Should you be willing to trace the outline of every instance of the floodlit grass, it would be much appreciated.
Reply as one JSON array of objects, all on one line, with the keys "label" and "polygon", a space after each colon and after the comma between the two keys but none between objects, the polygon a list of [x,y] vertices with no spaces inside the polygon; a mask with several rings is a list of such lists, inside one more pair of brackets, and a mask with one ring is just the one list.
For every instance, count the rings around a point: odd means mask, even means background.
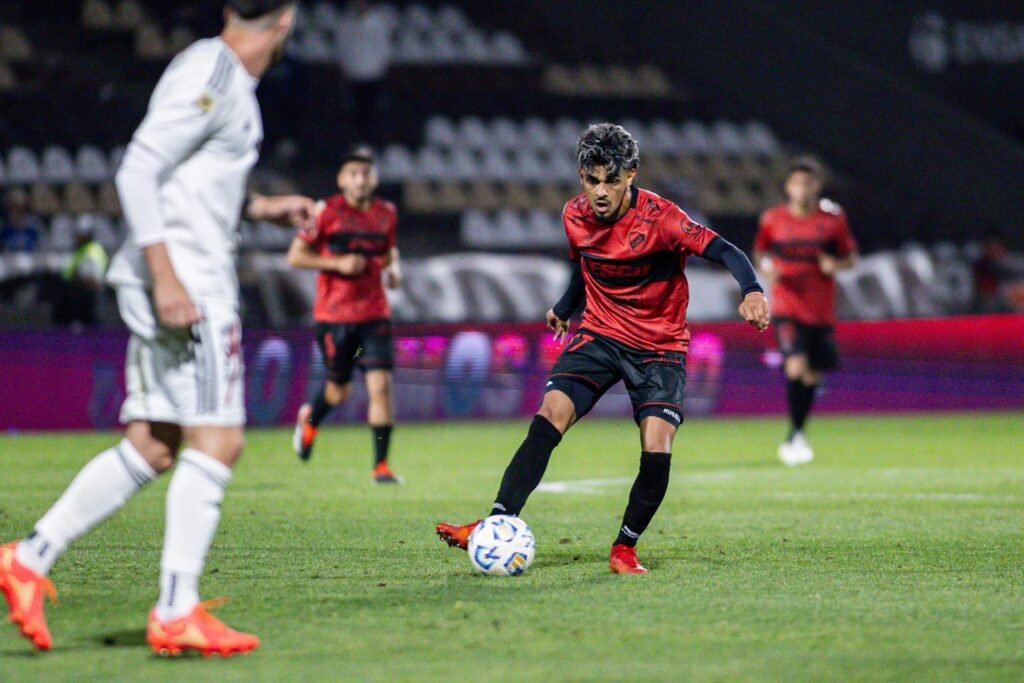
[{"label": "floodlit grass", "polygon": [[[607,556],[639,458],[638,436],[630,420],[583,422],[557,450],[544,482],[565,484],[536,492],[524,514],[538,538],[537,561],[522,578],[493,578],[475,574],[464,554],[443,546],[432,533],[436,521],[471,521],[486,513],[508,459],[526,432],[526,423],[405,426],[396,431],[393,465],[409,482],[402,488],[381,488],[370,484],[370,437],[365,428],[326,429],[308,466],[296,461],[285,431],[254,431],[223,508],[225,513],[202,586],[204,597],[229,596],[233,602],[219,612],[231,625],[259,633],[264,647],[252,656],[225,661],[194,658],[169,662],[152,656],[144,642],[145,617],[156,597],[166,479],[141,494],[121,513],[73,546],[53,571],[62,604],[49,610],[56,649],[36,655],[8,624],[0,627],[0,681],[488,681],[1021,680],[1024,675],[1024,420],[1020,415],[815,419],[810,433],[819,458],[805,468],[786,470],[774,460],[780,421],[745,420],[689,422],[679,436],[669,497],[639,548],[651,575],[619,578],[608,573]],[[11,436],[0,439],[0,542],[24,535],[89,457],[114,442],[114,435]]]}]

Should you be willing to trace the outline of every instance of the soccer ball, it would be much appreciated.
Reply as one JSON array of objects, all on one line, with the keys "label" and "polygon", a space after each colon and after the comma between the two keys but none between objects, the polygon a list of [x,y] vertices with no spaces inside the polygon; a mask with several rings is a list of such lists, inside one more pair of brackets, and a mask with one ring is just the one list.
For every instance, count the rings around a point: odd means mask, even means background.
[{"label": "soccer ball", "polygon": [[468,554],[474,568],[485,574],[500,576],[514,576],[523,573],[531,564],[535,555],[535,541],[534,536],[528,525],[518,517],[495,515],[481,521],[468,540]]}]

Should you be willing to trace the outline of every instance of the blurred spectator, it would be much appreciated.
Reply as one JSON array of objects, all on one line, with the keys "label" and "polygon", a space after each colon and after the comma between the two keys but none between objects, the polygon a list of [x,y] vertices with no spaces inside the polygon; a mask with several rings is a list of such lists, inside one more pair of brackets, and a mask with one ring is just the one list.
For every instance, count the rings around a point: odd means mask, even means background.
[{"label": "blurred spectator", "polygon": [[377,122],[384,84],[392,59],[391,23],[383,10],[375,7],[367,0],[353,0],[347,7],[339,28],[338,55],[339,66],[348,81],[352,102],[352,127],[357,139],[363,141],[377,142]]},{"label": "blurred spectator", "polygon": [[53,310],[54,324],[76,327],[94,327],[97,322],[97,309],[98,297],[104,286],[104,276],[109,261],[107,252],[97,240],[94,220],[88,216],[83,216],[76,225],[74,250],[71,260],[63,272],[63,283],[61,295],[57,297]]},{"label": "blurred spectator", "polygon": [[6,217],[0,229],[0,250],[8,252],[33,252],[39,248],[44,227],[42,221],[30,212],[28,194],[22,189],[12,189],[6,195]]},{"label": "blurred spectator", "polygon": [[1008,287],[1016,280],[1024,278],[1024,259],[1013,255],[998,236],[990,236],[982,243],[980,252],[974,266],[974,272],[976,295],[976,309],[983,313],[1009,312],[1017,308],[1011,303],[1016,293],[1009,291]]}]

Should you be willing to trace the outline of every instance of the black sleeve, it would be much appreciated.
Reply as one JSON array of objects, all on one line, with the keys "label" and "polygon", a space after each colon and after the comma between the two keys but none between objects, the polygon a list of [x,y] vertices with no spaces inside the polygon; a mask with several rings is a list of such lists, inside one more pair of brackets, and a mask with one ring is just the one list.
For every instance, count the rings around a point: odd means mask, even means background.
[{"label": "black sleeve", "polygon": [[740,286],[743,297],[752,292],[764,292],[763,287],[759,283],[753,267],[746,255],[738,248],[727,240],[720,236],[716,236],[705,250],[703,257],[711,261],[726,266]]},{"label": "black sleeve", "polygon": [[553,308],[555,315],[561,320],[569,320],[584,298],[584,282],[580,263],[576,262],[571,264],[571,275],[569,284],[567,290]]}]

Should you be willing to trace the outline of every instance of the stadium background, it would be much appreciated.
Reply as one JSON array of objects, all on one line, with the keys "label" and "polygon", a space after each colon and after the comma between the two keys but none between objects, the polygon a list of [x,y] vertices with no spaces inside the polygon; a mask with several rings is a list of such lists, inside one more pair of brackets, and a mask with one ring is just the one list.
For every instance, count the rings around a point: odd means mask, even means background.
[{"label": "stadium background", "polygon": [[[533,411],[538,383],[556,352],[536,323],[566,285],[567,269],[559,209],[578,190],[571,151],[582,124],[600,119],[622,122],[641,142],[641,185],[666,195],[744,248],[750,247],[760,211],[779,200],[785,160],[802,151],[820,155],[832,172],[828,194],[846,208],[865,256],[857,270],[840,275],[841,342],[848,361],[823,399],[822,409],[833,412],[1022,407],[1020,343],[1024,293],[1024,241],[1020,219],[1024,173],[1024,8],[996,2],[750,2],[724,13],[713,3],[665,0],[641,3],[477,2],[374,3],[371,10],[391,35],[387,74],[370,92],[346,78],[338,56],[350,29],[344,3],[305,3],[287,59],[259,87],[267,133],[253,188],[267,192],[332,193],[336,160],[351,143],[368,140],[378,148],[383,196],[399,203],[407,282],[393,300],[399,328],[399,419],[514,417]],[[6,193],[5,222],[20,215],[17,195],[24,192],[39,240],[5,231],[0,262],[0,380],[19,400],[3,402],[0,423],[9,430],[113,427],[122,390],[121,363],[125,338],[109,291],[89,293],[80,246],[92,239],[111,254],[125,234],[111,177],[158,76],[174,52],[219,28],[218,3],[125,0],[43,1],[0,5],[0,182]],[[309,376],[323,372],[307,331],[315,276],[288,269],[283,255],[292,234],[262,225],[244,224],[241,244],[250,411],[255,424],[287,423],[307,390]],[[783,408],[773,343],[733,325],[736,292],[728,274],[693,259],[691,312],[697,341],[690,359],[692,415],[778,412]],[[365,405],[359,394],[334,420],[359,421]],[[613,395],[604,405],[605,414],[626,414],[623,396]],[[62,411],[48,409],[59,395]]]}]

